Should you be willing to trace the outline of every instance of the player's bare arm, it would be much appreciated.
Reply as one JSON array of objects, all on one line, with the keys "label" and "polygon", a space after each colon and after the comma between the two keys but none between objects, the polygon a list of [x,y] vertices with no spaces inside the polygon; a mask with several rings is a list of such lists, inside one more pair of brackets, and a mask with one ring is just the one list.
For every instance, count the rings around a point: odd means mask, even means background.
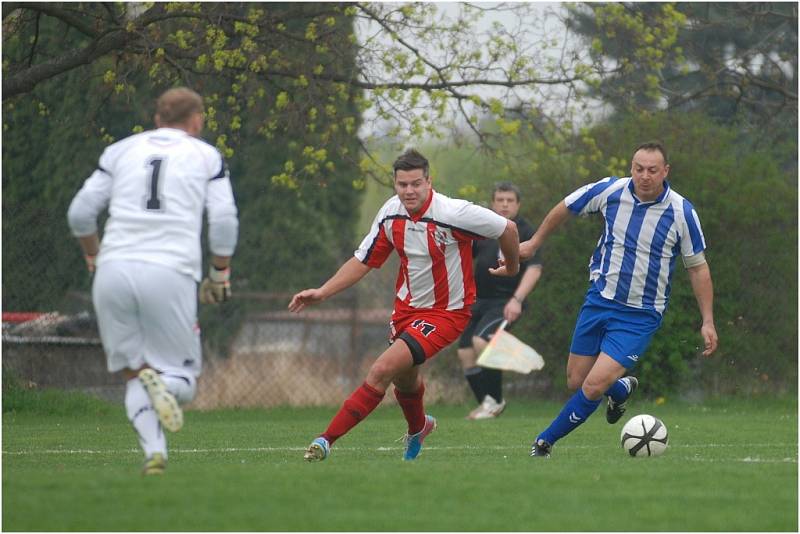
[{"label": "player's bare arm", "polygon": [[516,321],[522,313],[522,304],[526,298],[534,288],[538,281],[541,275],[542,269],[541,265],[531,265],[526,268],[518,286],[513,295],[504,308],[504,319],[510,322]]},{"label": "player's bare arm", "polygon": [[363,278],[372,269],[354,257],[353,257],[341,266],[339,270],[324,284],[320,288],[308,289],[302,291],[294,295],[289,304],[288,309],[292,312],[296,313],[308,306],[321,302],[350,287]]},{"label": "player's bare arm", "polygon": [[503,233],[498,239],[499,246],[504,259],[501,263],[500,269],[490,269],[490,273],[502,276],[515,276],[519,271],[519,236],[516,224],[513,221],[509,220]]},{"label": "player's bare arm", "polygon": [[[567,207],[564,201],[561,201],[547,214],[535,234],[529,240],[519,243],[518,250],[520,260],[525,260],[531,258],[544,242],[547,237],[570,217],[570,211]],[[490,269],[491,274],[499,276],[508,276],[506,266],[501,262],[501,266],[495,269]]]},{"label": "player's bare arm", "polygon": [[229,268],[232,256],[226,256],[212,255],[211,263],[215,268],[219,270],[223,270]]},{"label": "player's bare arm", "polygon": [[526,260],[533,256],[538,249],[542,246],[547,237],[570,217],[570,211],[563,200],[556,204],[545,217],[534,235],[528,240],[520,243],[519,250],[520,260]]},{"label": "player's bare arm", "polygon": [[694,294],[696,298],[702,319],[702,324],[700,333],[704,341],[704,349],[702,353],[705,356],[711,356],[718,346],[718,336],[714,325],[713,308],[713,284],[709,267],[707,263],[703,264],[691,267],[687,269]]},{"label": "player's bare arm", "polygon": [[95,270],[95,265],[96,257],[99,252],[100,241],[97,232],[90,235],[77,238],[83,251],[87,269],[92,274]]}]

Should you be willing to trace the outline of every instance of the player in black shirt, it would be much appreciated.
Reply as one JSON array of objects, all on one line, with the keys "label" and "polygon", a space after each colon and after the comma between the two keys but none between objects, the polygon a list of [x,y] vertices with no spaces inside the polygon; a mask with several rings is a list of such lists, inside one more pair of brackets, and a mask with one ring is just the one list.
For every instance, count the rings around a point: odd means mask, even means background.
[{"label": "player in black shirt", "polygon": [[[502,394],[502,371],[478,366],[476,362],[479,355],[505,318],[510,325],[518,319],[525,308],[525,299],[538,282],[542,269],[538,254],[521,263],[519,273],[512,277],[494,276],[489,273],[488,268],[496,267],[501,256],[496,240],[482,240],[473,242],[473,256],[475,260],[475,276],[477,299],[472,308],[472,318],[459,340],[458,354],[466,378],[479,404],[466,418],[471,419],[484,419],[497,417],[507,405]],[[497,213],[517,223],[520,241],[525,241],[535,233],[535,229],[525,220],[518,216],[520,205],[520,189],[511,182],[499,182],[494,187],[491,208]]]}]

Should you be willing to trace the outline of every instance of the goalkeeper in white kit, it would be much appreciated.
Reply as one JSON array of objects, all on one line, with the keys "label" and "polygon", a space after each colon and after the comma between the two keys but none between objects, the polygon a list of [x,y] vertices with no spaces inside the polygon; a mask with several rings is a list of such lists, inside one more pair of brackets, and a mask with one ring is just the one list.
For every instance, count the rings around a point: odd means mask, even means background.
[{"label": "goalkeeper in white kit", "polygon": [[[145,456],[143,474],[162,474],[166,466],[167,444],[162,427],[174,432],[182,428],[183,414],[180,405],[193,400],[202,364],[200,331],[197,320],[198,283],[202,278],[201,230],[204,209],[208,220],[208,238],[211,255],[208,275],[200,284],[200,302],[217,303],[230,298],[230,260],[236,246],[238,231],[238,215],[227,168],[219,151],[199,138],[204,122],[203,99],[188,88],[172,88],[156,100],[155,129],[134,135],[106,147],[96,169],[73,199],[68,212],[69,227],[81,244],[89,271],[94,273],[92,297],[109,372],[122,372],[126,380],[125,404],[127,415],[136,432]],[[97,218],[108,207],[109,215],[101,242],[98,235]]]}]

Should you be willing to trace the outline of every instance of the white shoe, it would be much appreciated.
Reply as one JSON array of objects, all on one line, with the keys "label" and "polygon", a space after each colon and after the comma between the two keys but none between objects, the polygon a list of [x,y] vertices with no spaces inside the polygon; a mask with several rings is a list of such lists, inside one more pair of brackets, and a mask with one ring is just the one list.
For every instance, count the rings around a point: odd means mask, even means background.
[{"label": "white shoe", "polygon": [[483,401],[474,416],[470,417],[477,420],[482,419],[497,418],[504,410],[506,406],[506,402],[505,401],[498,403],[491,395],[486,395]]},{"label": "white shoe", "polygon": [[475,419],[477,415],[483,411],[483,404],[480,404],[470,412],[465,418],[469,420],[471,420]]},{"label": "white shoe", "polygon": [[156,371],[150,368],[146,368],[139,372],[138,376],[146,391],[161,423],[166,429],[172,432],[176,432],[182,428],[183,422],[183,413],[176,399],[168,390]]}]

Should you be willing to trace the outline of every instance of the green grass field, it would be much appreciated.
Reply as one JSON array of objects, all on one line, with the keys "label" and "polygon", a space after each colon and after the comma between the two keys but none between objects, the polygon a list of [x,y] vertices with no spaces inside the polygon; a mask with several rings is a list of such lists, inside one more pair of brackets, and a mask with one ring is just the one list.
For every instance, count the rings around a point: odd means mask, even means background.
[{"label": "green grass field", "polygon": [[3,414],[2,455],[2,529],[10,531],[506,531],[798,531],[797,399],[715,401],[704,405],[632,403],[627,416],[647,412],[662,418],[670,430],[670,448],[659,458],[630,458],[618,446],[621,423],[609,427],[600,411],[576,432],[557,444],[551,459],[528,458],[529,442],[561,407],[556,402],[513,403],[498,420],[471,422],[462,419],[467,408],[460,406],[431,406],[428,411],[439,418],[439,430],[429,437],[418,461],[403,463],[401,443],[393,441],[404,433],[404,421],[397,406],[382,407],[336,444],[328,461],[309,465],[301,459],[306,444],[325,427],[335,408],[188,412],[184,429],[170,438],[170,461],[166,476],[145,478],[139,475],[141,456],[122,408],[83,398],[55,395]]}]

